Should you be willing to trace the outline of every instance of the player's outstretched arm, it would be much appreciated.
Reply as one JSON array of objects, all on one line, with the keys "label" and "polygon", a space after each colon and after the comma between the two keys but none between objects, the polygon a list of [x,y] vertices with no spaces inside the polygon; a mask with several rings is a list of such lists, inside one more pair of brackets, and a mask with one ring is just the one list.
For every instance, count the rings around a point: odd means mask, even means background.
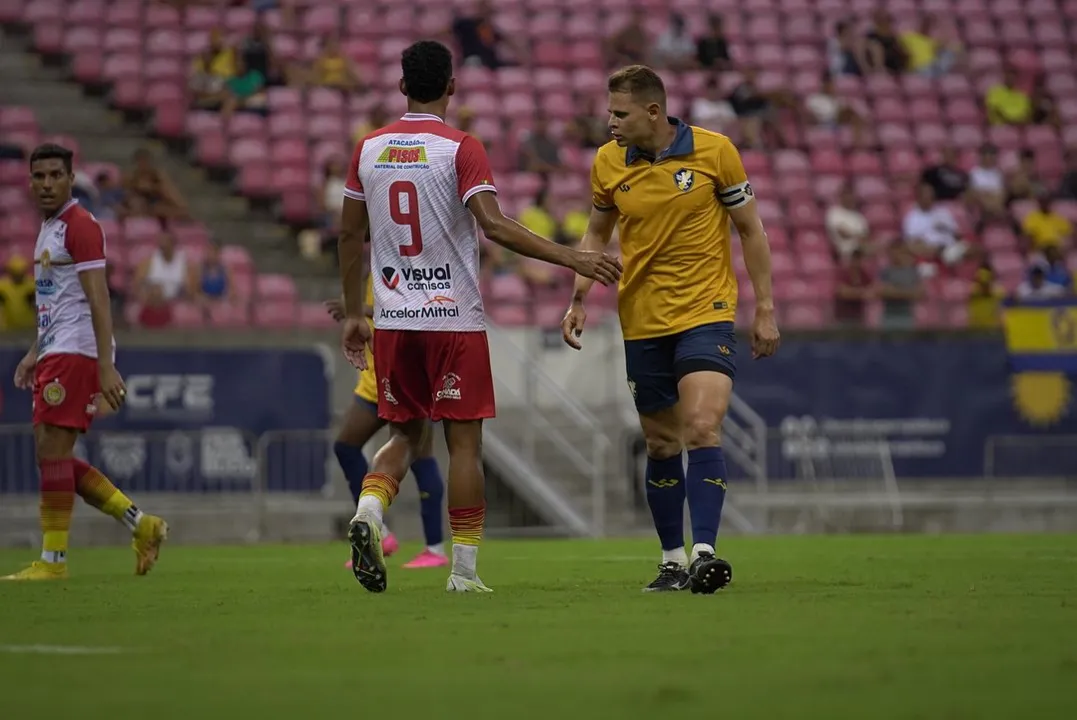
[{"label": "player's outstretched arm", "polygon": [[622,269],[619,260],[600,252],[572,249],[542,238],[503,214],[493,192],[477,192],[468,199],[467,206],[474,216],[486,237],[495,243],[518,254],[572,269],[578,274],[598,281],[605,285],[618,282]]},{"label": "player's outstretched arm", "polygon": [[757,358],[771,356],[777,350],[780,340],[775,318],[772,286],[771,261],[768,239],[759,215],[756,203],[748,202],[727,210],[740,235],[745,263],[753,286],[756,300],[756,314],[753,324],[752,341],[753,357]]},{"label": "player's outstretched arm", "polygon": [[[579,350],[582,346],[580,340],[586,321],[586,314],[583,303],[593,284],[593,280],[578,274],[574,281],[573,295],[561,325],[564,340],[571,348]],[[592,207],[589,223],[579,246],[580,251],[600,252],[605,250],[610,241],[617,218],[617,208],[602,210]]]}]

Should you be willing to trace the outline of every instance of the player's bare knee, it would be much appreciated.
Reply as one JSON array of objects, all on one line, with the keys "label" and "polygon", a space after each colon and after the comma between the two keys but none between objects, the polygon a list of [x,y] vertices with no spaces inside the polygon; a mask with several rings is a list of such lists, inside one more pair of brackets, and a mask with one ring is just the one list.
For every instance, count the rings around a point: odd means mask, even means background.
[{"label": "player's bare knee", "polygon": [[482,446],[482,438],[481,421],[445,421],[445,439],[450,458],[461,460],[468,458],[481,458]]},{"label": "player's bare knee", "polygon": [[77,435],[74,431],[51,425],[40,425],[35,431],[35,452],[37,461],[60,459],[72,456]]},{"label": "player's bare knee", "polygon": [[682,443],[680,438],[674,434],[670,433],[650,433],[645,435],[645,439],[648,456],[656,460],[661,460],[666,459],[680,455],[682,451]]},{"label": "player's bare knee", "polygon": [[684,444],[686,449],[690,450],[702,447],[713,447],[720,444],[721,436],[720,432],[721,418],[712,413],[703,412],[691,415],[684,419]]}]

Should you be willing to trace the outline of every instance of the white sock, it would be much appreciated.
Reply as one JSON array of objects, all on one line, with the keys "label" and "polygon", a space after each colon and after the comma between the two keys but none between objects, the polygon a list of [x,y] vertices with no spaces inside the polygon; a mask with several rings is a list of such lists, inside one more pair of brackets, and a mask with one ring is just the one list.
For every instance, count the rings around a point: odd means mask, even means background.
[{"label": "white sock", "polygon": [[133,505],[126,510],[119,521],[133,533],[137,530],[140,522],[143,517],[144,513],[135,506]]},{"label": "white sock", "polygon": [[391,531],[390,530],[387,524],[383,521],[380,526],[380,530],[383,538],[389,535]]},{"label": "white sock", "polygon": [[442,556],[446,555],[444,543],[438,543],[436,544],[427,546],[427,550],[432,553]]},{"label": "white sock", "polygon": [[364,495],[358,500],[356,518],[365,517],[374,519],[378,523],[379,528],[384,525],[383,515],[384,509],[380,500],[375,495]]},{"label": "white sock", "polygon": [[41,558],[44,562],[51,563],[66,563],[66,551],[42,551]]},{"label": "white sock", "polygon": [[692,546],[691,561],[694,563],[701,553],[708,553],[713,556],[715,553],[715,549],[710,545],[703,543],[698,543]]},{"label": "white sock", "polygon": [[667,563],[672,562],[677,564],[682,567],[688,567],[688,560],[684,546],[670,550],[662,550],[662,562]]},{"label": "white sock", "polygon": [[478,546],[470,545],[455,544],[452,546],[453,554],[452,570],[451,573],[465,578],[472,579],[476,577],[477,556]]}]

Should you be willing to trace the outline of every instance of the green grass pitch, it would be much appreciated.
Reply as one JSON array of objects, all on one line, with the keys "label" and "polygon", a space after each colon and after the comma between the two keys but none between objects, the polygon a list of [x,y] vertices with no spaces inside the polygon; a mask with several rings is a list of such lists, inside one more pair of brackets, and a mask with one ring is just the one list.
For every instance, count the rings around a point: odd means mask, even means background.
[{"label": "green grass pitch", "polygon": [[[28,720],[259,718],[313,719],[338,717],[552,719],[658,718],[687,713],[726,718],[899,718],[1077,718],[1077,536],[740,537],[723,541],[720,553],[734,563],[734,584],[715,596],[640,593],[655,571],[655,545],[646,541],[495,541],[480,550],[480,575],[496,592],[488,596],[446,594],[444,572],[397,570],[414,546],[391,559],[389,592],[368,595],[342,567],[347,546],[165,547],[160,565],[146,578],[133,577],[133,554],[122,549],[74,550],[71,579],[63,583],[0,583],[0,717]],[[0,570],[13,570],[32,557],[26,552],[0,551]],[[111,654],[41,654],[54,646],[115,651]]]}]

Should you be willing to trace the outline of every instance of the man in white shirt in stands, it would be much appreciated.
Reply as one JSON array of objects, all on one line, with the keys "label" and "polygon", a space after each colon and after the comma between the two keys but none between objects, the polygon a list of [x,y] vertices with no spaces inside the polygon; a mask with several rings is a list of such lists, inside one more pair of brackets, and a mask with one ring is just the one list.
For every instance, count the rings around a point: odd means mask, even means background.
[{"label": "man in white shirt in stands", "polygon": [[935,202],[934,190],[927,184],[919,184],[917,191],[917,204],[907,212],[903,221],[903,237],[919,260],[921,272],[926,275],[932,275],[938,263],[948,266],[954,265],[961,260],[968,248],[960,238],[956,219],[948,208]]}]

